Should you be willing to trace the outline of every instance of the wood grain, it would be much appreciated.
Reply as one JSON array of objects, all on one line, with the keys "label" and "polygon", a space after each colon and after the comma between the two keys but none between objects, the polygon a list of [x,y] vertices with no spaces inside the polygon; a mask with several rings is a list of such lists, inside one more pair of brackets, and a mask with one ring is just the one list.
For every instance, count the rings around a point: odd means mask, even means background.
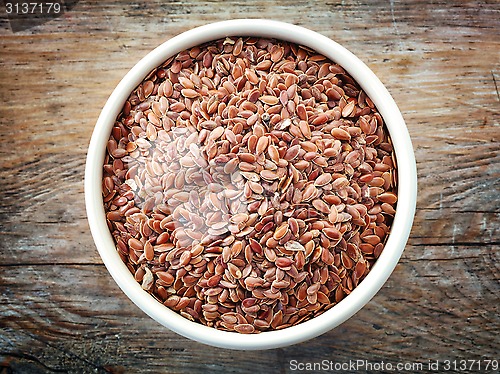
[{"label": "wood grain", "polygon": [[[305,362],[365,360],[372,362],[423,362],[450,359],[497,359],[500,350],[499,331],[500,167],[500,4],[496,1],[359,0],[307,1],[142,1],[131,3],[121,0],[81,1],[61,17],[23,32],[12,33],[2,5],[0,19],[0,243],[0,373],[93,372],[160,372],[177,373],[234,372],[291,373],[290,360]],[[256,352],[227,351],[194,343],[163,328],[140,311],[114,284],[96,251],[86,221],[83,197],[83,175],[87,144],[100,111],[110,93],[127,71],[152,48],[178,33],[209,22],[241,17],[270,18],[302,25],[330,37],[354,52],[380,77],[397,102],[407,122],[417,160],[419,191],[416,218],[405,253],[388,282],[367,306],[343,325],[309,342],[282,349]]]}]

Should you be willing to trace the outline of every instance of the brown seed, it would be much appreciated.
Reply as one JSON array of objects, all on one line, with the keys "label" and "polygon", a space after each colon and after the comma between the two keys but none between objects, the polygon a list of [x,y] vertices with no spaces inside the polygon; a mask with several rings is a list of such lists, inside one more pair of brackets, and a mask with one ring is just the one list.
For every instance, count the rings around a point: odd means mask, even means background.
[{"label": "brown seed", "polygon": [[268,137],[264,136],[263,136],[259,138],[259,139],[256,146],[256,154],[259,155],[265,152],[269,144],[269,141]]},{"label": "brown seed", "polygon": [[278,45],[274,45],[271,51],[271,61],[273,62],[277,62],[281,60],[284,54],[284,48]]},{"label": "brown seed", "polygon": [[144,82],[143,86],[144,94],[145,98],[148,98],[151,94],[152,93],[154,88],[154,84],[152,81],[148,80]]},{"label": "brown seed", "polygon": [[318,191],[314,185],[312,184],[308,184],[310,185],[307,185],[302,194],[302,200],[304,201],[308,201],[318,195]]},{"label": "brown seed", "polygon": [[187,98],[194,98],[199,96],[199,93],[197,92],[193,89],[185,88],[187,89],[182,89],[181,92],[182,95]]},{"label": "brown seed", "polygon": [[157,272],[155,274],[161,281],[165,283],[166,286],[172,285],[175,279],[174,276],[167,272],[161,271]]},{"label": "brown seed", "polygon": [[376,187],[380,187],[384,186],[385,182],[384,178],[380,177],[373,177],[367,184],[370,186]]},{"label": "brown seed", "polygon": [[324,157],[320,156],[316,157],[311,161],[315,164],[322,167],[328,167],[328,163],[326,159]]},{"label": "brown seed", "polygon": [[257,135],[253,134],[248,139],[248,148],[250,151],[251,152],[255,153],[256,147],[258,140],[258,139]]},{"label": "brown seed", "polygon": [[363,237],[363,241],[364,241],[374,246],[380,243],[380,237],[376,235],[368,235]]},{"label": "brown seed", "polygon": [[262,186],[258,183],[252,182],[253,181],[249,181],[247,182],[253,192],[257,194],[262,194],[263,192],[264,191]]},{"label": "brown seed", "polygon": [[142,242],[137,239],[133,238],[129,239],[128,243],[131,248],[135,250],[142,251],[144,248]]},{"label": "brown seed", "polygon": [[352,138],[351,137],[349,133],[343,129],[339,128],[333,128],[331,131],[331,135],[335,137],[336,139],[348,141]]},{"label": "brown seed", "polygon": [[220,317],[224,322],[229,323],[234,325],[238,323],[238,319],[234,312],[233,313],[229,312],[224,314]]},{"label": "brown seed", "polygon": [[277,256],[276,252],[272,249],[267,247],[264,250],[264,254],[267,260],[271,262],[273,262],[276,260]]},{"label": "brown seed", "polygon": [[256,170],[256,166],[253,164],[246,162],[242,162],[238,164],[240,170],[244,172],[251,172],[255,170]]},{"label": "brown seed", "polygon": [[310,141],[304,141],[300,143],[301,147],[307,152],[312,152],[316,153],[318,152],[318,148],[316,144]]},{"label": "brown seed", "polygon": [[276,173],[269,170],[262,170],[260,173],[261,178],[266,179],[264,180],[272,181],[278,179],[279,177]]},{"label": "brown seed", "polygon": [[243,42],[242,38],[237,38],[239,39],[235,42],[232,53],[233,53],[234,56],[238,56],[242,51],[243,47]]},{"label": "brown seed", "polygon": [[250,334],[254,332],[255,330],[254,326],[250,324],[239,324],[235,326],[234,325],[234,330],[239,333],[246,334]]},{"label": "brown seed", "polygon": [[340,189],[350,184],[347,178],[343,177],[339,177],[332,182],[332,187],[335,189]]},{"label": "brown seed", "polygon": [[293,262],[294,261],[289,258],[285,257],[280,257],[276,259],[275,263],[277,267],[282,268],[286,268],[291,266]]},{"label": "brown seed", "polygon": [[340,240],[342,237],[342,235],[339,230],[336,229],[332,227],[330,228],[324,228],[323,231],[324,233],[328,238],[333,240],[336,241]]},{"label": "brown seed", "polygon": [[306,139],[310,139],[312,135],[311,132],[311,130],[307,121],[300,121],[299,124],[300,131],[301,131],[303,135]]},{"label": "brown seed", "polygon": [[319,211],[323,213],[328,214],[330,213],[330,208],[323,200],[319,199],[316,199],[312,201],[312,205]]},{"label": "brown seed", "polygon": [[387,203],[382,203],[381,206],[382,210],[386,213],[390,215],[394,215],[396,212],[396,211],[393,207],[393,206]]},{"label": "brown seed", "polygon": [[342,116],[345,117],[350,117],[353,112],[355,107],[355,103],[354,101],[350,101],[342,110]]},{"label": "brown seed", "polygon": [[326,113],[322,113],[318,115],[312,122],[313,125],[321,125],[327,122],[329,118],[327,114]]},{"label": "brown seed", "polygon": [[275,105],[278,104],[279,100],[279,98],[275,96],[268,95],[264,95],[259,98],[260,102],[261,101],[265,104],[271,105]]},{"label": "brown seed", "polygon": [[256,70],[267,70],[271,67],[272,63],[272,61],[268,60],[262,60],[262,61],[258,63],[255,67]]},{"label": "brown seed", "polygon": [[143,279],[146,272],[143,267],[138,267],[134,275],[135,280],[138,282],[142,282]]},{"label": "brown seed", "polygon": [[238,267],[231,263],[227,263],[228,269],[231,274],[235,279],[239,279],[242,277],[242,273],[240,269]]},{"label": "brown seed", "polygon": [[186,250],[182,254],[179,261],[181,266],[186,266],[191,260],[191,252]]},{"label": "brown seed", "polygon": [[334,224],[337,222],[338,216],[338,212],[335,206],[333,204],[330,209],[330,213],[329,214],[328,219],[330,222],[330,223]]},{"label": "brown seed", "polygon": [[271,160],[277,164],[279,163],[280,156],[278,150],[276,146],[272,144],[270,144],[267,150]]},{"label": "brown seed", "polygon": [[305,108],[304,104],[299,104],[296,109],[297,110],[297,114],[301,120],[303,120],[307,121],[308,117],[307,112]]},{"label": "brown seed", "polygon": [[224,173],[229,174],[231,173],[237,168],[239,161],[237,158],[234,158],[229,161],[228,161],[224,167]]},{"label": "brown seed", "polygon": [[183,111],[186,107],[184,103],[180,102],[174,102],[174,103],[170,105],[170,110],[174,112],[179,113]]},{"label": "brown seed", "polygon": [[321,174],[318,178],[316,178],[314,185],[318,187],[321,187],[326,185],[332,181],[332,178],[330,173],[323,173],[325,174]]},{"label": "brown seed", "polygon": [[287,105],[289,99],[287,91],[281,91],[279,96],[279,100],[282,105]]},{"label": "brown seed", "polygon": [[391,192],[386,192],[377,196],[377,199],[382,202],[385,203],[391,204],[391,205],[396,203],[397,199],[397,195]]},{"label": "brown seed", "polygon": [[351,269],[354,265],[354,261],[345,253],[347,252],[341,252],[341,257],[342,265],[347,269]]},{"label": "brown seed", "polygon": [[254,239],[251,238],[249,241],[251,249],[256,253],[261,254],[263,250],[261,244]]},{"label": "brown seed", "polygon": [[252,172],[243,172],[242,170],[241,174],[243,177],[250,181],[257,182],[261,181],[260,180],[260,178],[259,174]]},{"label": "brown seed", "polygon": [[294,145],[287,150],[283,158],[288,161],[291,161],[295,159],[298,155],[301,147],[299,146],[301,145]]},{"label": "brown seed", "polygon": [[283,223],[278,227],[276,229],[273,235],[274,240],[278,240],[284,237],[288,231],[289,227],[287,222]]},{"label": "brown seed", "polygon": [[[259,83],[259,79],[257,75],[253,70],[247,69],[245,71],[245,76],[248,80],[250,82],[253,84],[257,84]],[[251,99],[250,101],[252,101]]]},{"label": "brown seed", "polygon": [[289,218],[288,222],[290,229],[291,233],[295,236],[299,233],[299,229],[300,229],[299,225],[296,219],[292,217],[290,218]]},{"label": "brown seed", "polygon": [[241,161],[249,163],[253,163],[257,161],[256,156],[250,153],[241,153],[237,155],[239,156],[238,157]]}]

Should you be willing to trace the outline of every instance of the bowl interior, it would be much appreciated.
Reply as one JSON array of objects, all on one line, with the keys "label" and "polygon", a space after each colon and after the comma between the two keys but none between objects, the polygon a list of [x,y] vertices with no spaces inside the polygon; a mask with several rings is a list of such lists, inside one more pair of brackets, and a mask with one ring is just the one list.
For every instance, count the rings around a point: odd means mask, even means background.
[{"label": "bowl interior", "polygon": [[[403,251],[410,232],[416,206],[416,168],[412,145],[404,120],[395,102],[387,90],[371,70],[348,50],[324,36],[304,28],[281,22],[265,20],[245,19],[220,22],[196,28],[174,37],[156,48],[134,66],[116,87],[102,110],[92,135],[87,158],[85,177],[85,196],[89,225],[98,250],[108,270],[116,282],[132,301],[150,316],[166,327],[184,336],[203,343],[224,348],[241,349],[266,349],[280,347],[300,342],[317,336],[342,323],[358,311],[372,298],[385,282],[395,267]],[[383,251],[370,272],[348,297],[320,316],[286,329],[247,335],[217,330],[188,320],[164,306],[141,288],[118,255],[111,235],[107,227],[101,191],[102,171],[107,140],[115,120],[128,96],[149,72],[179,51],[226,36],[250,36],[276,38],[309,47],[339,64],[353,77],[374,103],[382,116],[391,136],[398,165],[398,203],[390,234]]]}]

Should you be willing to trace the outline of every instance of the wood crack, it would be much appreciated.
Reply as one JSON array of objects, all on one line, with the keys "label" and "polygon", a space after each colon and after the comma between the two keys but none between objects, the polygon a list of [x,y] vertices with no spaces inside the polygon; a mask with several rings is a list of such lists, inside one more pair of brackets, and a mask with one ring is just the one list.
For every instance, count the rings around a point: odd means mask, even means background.
[{"label": "wood crack", "polygon": [[88,263],[70,262],[66,263],[62,262],[49,262],[45,263],[41,262],[19,262],[17,263],[4,263],[0,264],[0,267],[12,267],[35,266],[74,266],[97,267],[104,267],[104,263]]},{"label": "wood crack", "polygon": [[467,247],[482,246],[487,245],[489,246],[500,245],[500,242],[494,241],[490,242],[453,242],[421,243],[413,243],[409,244],[409,245],[417,247],[423,247],[421,246],[430,247],[436,246],[434,247],[458,246],[463,246]]},{"label": "wood crack", "polygon": [[475,257],[471,256],[466,256],[464,257],[459,257],[439,258],[434,258],[436,257],[430,258],[408,258],[404,260],[410,262],[431,261],[446,261],[465,260],[469,260]]},{"label": "wood crack", "polygon": [[498,88],[498,87],[495,76],[492,70],[491,73],[493,80],[498,100],[500,101],[500,94]]},{"label": "wood crack", "polygon": [[[90,366],[96,371],[107,372],[111,372],[101,365],[99,365],[85,358],[80,356],[76,353],[74,353],[56,346],[48,342],[36,335],[24,332],[25,335],[29,336],[33,339],[73,359],[80,361],[85,364]],[[16,357],[23,358],[33,361],[41,365],[45,368],[53,372],[68,372],[68,369],[58,369],[50,367],[45,364],[38,358],[34,356],[28,354],[22,353],[5,353],[8,355]]]},{"label": "wood crack", "polygon": [[[42,362],[38,357],[26,353],[22,353],[8,352],[0,351],[0,356],[13,357],[33,362],[41,366],[45,369],[51,372],[60,373],[67,373],[67,369],[60,369],[51,367]],[[10,369],[10,365],[8,363],[2,362],[4,363],[0,363],[0,367],[7,368],[5,369]],[[9,371],[6,372],[9,373]]]}]

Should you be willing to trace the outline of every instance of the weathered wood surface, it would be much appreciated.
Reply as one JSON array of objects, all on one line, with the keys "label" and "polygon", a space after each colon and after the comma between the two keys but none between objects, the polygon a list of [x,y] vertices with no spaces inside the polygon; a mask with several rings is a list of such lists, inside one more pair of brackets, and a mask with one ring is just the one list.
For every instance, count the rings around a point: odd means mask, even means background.
[{"label": "weathered wood surface", "polygon": [[[180,373],[234,372],[291,373],[290,360],[305,362],[364,360],[372,362],[421,362],[427,364],[429,360],[499,359],[500,230],[500,4],[496,1],[366,1],[194,1],[80,1],[63,16],[29,30],[13,33],[0,5],[0,181],[0,373],[89,372],[157,372]],[[91,238],[84,211],[83,174],[87,144],[101,108],[120,78],[148,51],[170,37],[200,24],[237,17],[266,17],[306,26],[340,42],[364,60],[388,87],[402,111],[412,137],[418,166],[419,194],[415,223],[406,251],[389,281],[366,307],[343,325],[309,342],[282,349],[258,352],[240,352],[206,347],[183,338],[158,325],[132,304],[114,283],[100,260]]]}]

